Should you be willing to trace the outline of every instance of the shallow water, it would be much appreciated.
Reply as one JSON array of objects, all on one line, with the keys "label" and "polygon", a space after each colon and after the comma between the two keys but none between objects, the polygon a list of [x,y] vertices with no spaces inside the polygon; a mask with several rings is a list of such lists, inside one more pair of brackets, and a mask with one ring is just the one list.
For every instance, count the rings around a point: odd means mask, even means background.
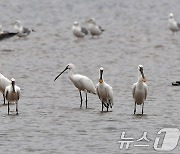
[{"label": "shallow water", "polygon": [[[105,153],[109,154],[128,153],[147,153],[151,154],[156,152],[153,147],[154,141],[159,130],[163,128],[180,128],[180,121],[179,110],[180,106],[180,87],[172,87],[170,82],[179,80],[180,72],[179,62],[180,60],[180,34],[178,33],[173,37],[171,32],[167,29],[167,18],[169,13],[173,12],[176,20],[180,21],[179,13],[180,7],[178,0],[143,1],[139,0],[134,1],[128,0],[124,1],[110,0],[88,1],[76,0],[67,1],[57,0],[50,1],[46,0],[32,1],[14,0],[2,0],[0,3],[1,16],[0,23],[4,26],[4,30],[13,31],[11,24],[14,20],[22,20],[25,26],[36,30],[28,38],[24,39],[13,38],[0,42],[0,53],[1,73],[9,78],[15,78],[22,91],[22,96],[19,102],[19,115],[15,116],[15,112],[11,112],[11,115],[7,116],[7,106],[1,105],[0,108],[1,117],[0,128],[0,153],[24,153],[74,153],[78,154],[91,153]],[[67,72],[63,75],[55,82],[53,81],[57,74],[65,68],[69,62],[76,64],[76,73],[87,75],[96,84],[98,81],[100,65],[104,67],[104,80],[114,88],[114,106],[111,112],[101,112],[101,104],[97,96],[88,94],[88,109],[85,109],[85,102],[82,109],[79,108],[80,102],[79,93],[68,78]],[[137,65],[143,64],[149,90],[144,110],[144,115],[133,115],[134,102],[133,101],[131,91],[132,84],[137,81]],[[82,22],[89,17],[95,17],[97,21],[106,31],[99,38],[93,39],[89,36],[83,39],[77,41],[73,36],[71,30],[72,23],[76,20]],[[131,137],[136,140],[142,137],[143,132],[148,132],[149,143],[149,147],[135,147],[131,146],[128,150],[124,149],[120,150],[120,135],[125,131],[127,137]],[[180,148],[179,143],[175,150],[167,153],[179,153]],[[138,106],[137,113],[141,113],[141,107]],[[11,106],[11,111],[15,111],[15,106]],[[3,98],[0,96],[0,100],[3,104]]]}]

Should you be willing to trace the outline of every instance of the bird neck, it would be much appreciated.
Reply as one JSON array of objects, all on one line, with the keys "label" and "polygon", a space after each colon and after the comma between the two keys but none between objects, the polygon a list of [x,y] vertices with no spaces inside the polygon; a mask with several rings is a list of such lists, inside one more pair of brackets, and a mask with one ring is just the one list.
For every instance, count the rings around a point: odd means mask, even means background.
[{"label": "bird neck", "polygon": [[70,69],[68,73],[70,79],[72,79],[74,74],[74,69]]}]

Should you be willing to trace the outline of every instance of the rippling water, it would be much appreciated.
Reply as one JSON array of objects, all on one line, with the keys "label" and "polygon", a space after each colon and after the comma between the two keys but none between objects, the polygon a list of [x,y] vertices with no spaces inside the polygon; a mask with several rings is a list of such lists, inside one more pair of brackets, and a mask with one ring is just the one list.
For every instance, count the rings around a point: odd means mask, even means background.
[{"label": "rippling water", "polygon": [[[180,91],[179,87],[171,87],[171,81],[179,80],[180,72],[179,62],[180,60],[180,34],[178,33],[173,37],[171,32],[167,29],[167,18],[169,13],[173,12],[176,20],[180,21],[179,11],[180,7],[178,0],[143,1],[139,0],[133,1],[129,0],[123,1],[112,0],[108,1],[104,0],[92,1],[74,0],[69,1],[57,0],[49,1],[47,0],[31,1],[15,0],[1,0],[0,4],[1,16],[0,22],[6,30],[13,31],[11,24],[14,20],[22,20],[26,27],[33,28],[37,31],[33,33],[26,39],[19,39],[15,37],[5,41],[0,42],[0,53],[1,73],[7,77],[15,77],[17,84],[22,88],[22,97],[19,102],[19,115],[15,116],[13,111],[9,117],[7,114],[7,106],[1,105],[0,110],[0,153],[43,153],[74,153],[78,154],[91,153],[105,153],[110,154],[127,153],[148,154],[157,153],[154,149],[153,145],[157,132],[162,128],[180,128],[180,121],[179,110],[180,106]],[[114,106],[111,112],[105,113],[101,113],[101,104],[97,96],[93,95],[88,95],[88,109],[83,108],[79,109],[80,101],[78,91],[72,84],[68,78],[67,72],[55,82],[53,81],[56,75],[70,62],[76,64],[76,72],[90,77],[95,85],[98,81],[99,73],[99,67],[103,66],[105,70],[104,75],[105,81],[113,87],[114,91]],[[144,73],[148,80],[147,84],[149,88],[148,95],[144,110],[145,115],[133,115],[134,102],[132,98],[131,89],[132,84],[137,81],[137,67],[140,63],[144,66]],[[106,31],[98,39],[93,39],[89,36],[83,39],[76,41],[72,34],[71,29],[72,23],[76,20],[82,22],[89,17],[95,17],[97,21]],[[124,149],[120,150],[120,135],[125,131],[127,137],[132,137],[137,140],[142,136],[143,132],[148,132],[148,138],[151,140],[148,147],[135,147],[131,146],[128,150]],[[167,153],[179,153],[179,144],[175,150]],[[15,106],[11,106],[11,110],[15,110]],[[138,114],[142,108],[138,107]],[[2,104],[4,98],[0,97]]]}]

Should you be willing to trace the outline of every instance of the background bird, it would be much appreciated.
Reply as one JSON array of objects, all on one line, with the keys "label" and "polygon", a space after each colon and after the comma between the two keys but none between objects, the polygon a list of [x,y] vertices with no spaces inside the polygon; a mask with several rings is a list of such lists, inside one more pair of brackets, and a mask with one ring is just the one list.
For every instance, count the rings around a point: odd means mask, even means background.
[{"label": "background bird", "polygon": [[20,96],[20,88],[19,87],[15,85],[15,80],[13,77],[11,80],[11,84],[10,85],[6,87],[5,91],[5,95],[6,99],[8,102],[8,115],[10,111],[10,109],[9,104],[15,102],[16,106],[16,114],[18,114],[18,103]]},{"label": "background bird", "polygon": [[89,30],[92,36],[93,38],[93,36],[97,36],[101,35],[104,30],[103,28],[102,30],[102,27],[98,25],[96,25],[96,21],[95,18],[91,18],[85,21],[87,22],[89,26]]},{"label": "background bird", "polygon": [[85,28],[80,26],[78,22],[76,21],[75,21],[72,27],[72,31],[75,37],[80,38],[85,37],[83,36],[88,35],[88,30]]},{"label": "background bird", "polygon": [[11,82],[8,78],[4,77],[0,72],[0,91],[3,95],[4,103],[5,105],[5,95],[4,95],[6,87],[10,85],[11,83]]},{"label": "background bird", "polygon": [[142,105],[142,115],[143,113],[144,101],[146,100],[147,96],[147,89],[148,89],[146,84],[143,82],[146,82],[143,70],[143,66],[141,65],[139,65],[138,68],[138,80],[137,82],[133,84],[132,91],[133,97],[135,102],[134,111],[134,115],[136,112],[136,104],[138,105]]},{"label": "background bird", "polygon": [[68,64],[64,70],[54,79],[54,81],[63,73],[67,70],[69,70],[68,75],[69,73],[69,79],[72,81],[76,88],[78,88],[80,95],[81,102],[80,107],[82,107],[82,100],[83,102],[81,91],[84,91],[86,95],[86,109],[87,107],[87,93],[89,93],[96,94],[96,90],[94,85],[92,81],[88,77],[78,74],[74,74],[75,69],[75,65],[74,65],[70,63],[71,64]]},{"label": "background bird", "polygon": [[179,31],[180,29],[180,23],[177,23],[174,18],[173,13],[170,13],[169,16],[169,21],[168,19],[169,25],[168,23],[169,28],[173,33],[174,36],[174,33]]},{"label": "background bird", "polygon": [[113,103],[113,91],[112,87],[103,80],[103,70],[104,70],[102,66],[100,69],[100,76],[99,81],[97,85],[96,90],[100,100],[101,100],[102,104],[102,112],[103,110],[104,105],[107,109],[107,112],[110,106],[112,109]]},{"label": "background bird", "polygon": [[35,31],[32,29],[33,30],[23,27],[22,22],[19,20],[17,20],[13,23],[12,23],[14,26],[14,28],[17,32],[17,36],[20,37],[24,37],[28,36],[31,32],[31,31]]}]

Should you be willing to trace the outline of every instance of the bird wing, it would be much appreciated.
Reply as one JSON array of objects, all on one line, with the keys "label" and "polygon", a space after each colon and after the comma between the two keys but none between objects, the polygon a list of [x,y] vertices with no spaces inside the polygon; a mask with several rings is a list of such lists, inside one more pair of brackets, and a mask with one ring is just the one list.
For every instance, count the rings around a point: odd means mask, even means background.
[{"label": "bird wing", "polygon": [[132,89],[132,93],[134,99],[135,97],[135,92],[136,88],[136,84],[137,83],[133,84]]},{"label": "bird wing", "polygon": [[24,27],[23,29],[23,33],[31,34],[30,33],[31,31],[27,28]]},{"label": "bird wing", "polygon": [[108,87],[106,89],[108,96],[108,100],[111,106],[113,106],[113,88],[112,87],[108,85]]},{"label": "bird wing", "polygon": [[146,84],[144,84],[145,86],[144,85],[145,91],[145,101],[147,97],[147,93],[148,89]]},{"label": "bird wing", "polygon": [[98,87],[99,84],[97,84],[96,88],[96,92],[100,100],[100,97]]},{"label": "bird wing", "polygon": [[100,26],[98,26],[101,31],[101,32],[106,31]]},{"label": "bird wing", "polygon": [[180,23],[177,23],[178,28],[180,29]]},{"label": "bird wing", "polygon": [[89,33],[87,29],[83,27],[81,28],[81,32],[87,35]]},{"label": "bird wing", "polygon": [[82,86],[90,93],[96,94],[96,89],[92,81],[90,81],[92,80],[87,77],[85,76],[84,75],[82,79],[81,77]]}]

